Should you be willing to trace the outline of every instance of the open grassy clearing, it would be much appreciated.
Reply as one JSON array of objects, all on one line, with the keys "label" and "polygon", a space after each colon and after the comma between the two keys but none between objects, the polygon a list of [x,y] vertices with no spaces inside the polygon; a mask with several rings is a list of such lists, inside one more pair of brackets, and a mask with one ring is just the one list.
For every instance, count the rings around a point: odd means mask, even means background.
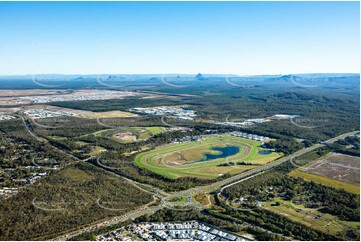
[{"label": "open grassy clearing", "polygon": [[197,194],[193,196],[193,199],[198,202],[202,205],[205,206],[210,206],[211,204],[210,200],[209,199],[209,194],[201,193],[203,194]]},{"label": "open grassy clearing", "polygon": [[137,141],[140,141],[148,139],[153,136],[167,131],[168,129],[164,127],[123,127],[121,128],[117,128],[98,131],[94,133],[95,135],[107,138],[111,138],[115,141],[122,143],[129,143]]},{"label": "open grassy clearing", "polygon": [[299,168],[295,170],[294,170],[289,174],[290,176],[299,177],[307,181],[311,181],[327,186],[333,187],[339,189],[343,189],[349,192],[356,194],[360,194],[360,186],[358,185],[345,182],[318,175],[313,174],[306,172]]},{"label": "open grassy clearing", "polygon": [[192,199],[196,201],[201,204],[201,205],[206,206],[209,208],[215,209],[219,208],[215,200],[215,196],[214,194],[204,193],[200,193],[202,194],[197,194],[192,197]]},{"label": "open grassy clearing", "polygon": [[184,197],[178,196],[173,196],[175,197],[170,197],[172,198],[168,199],[168,203],[169,202],[173,203],[177,205],[181,205],[187,203],[188,201],[188,199]]},{"label": "open grassy clearing", "polygon": [[48,138],[56,140],[66,140],[67,138],[66,137],[56,136],[48,136]]},{"label": "open grassy clearing", "polygon": [[88,145],[89,143],[82,141],[75,141],[75,144],[82,146]]},{"label": "open grassy clearing", "polygon": [[106,149],[102,147],[98,146],[95,146],[93,150],[91,151],[93,152],[88,153],[93,156],[94,156],[98,155],[103,152],[107,150]]},{"label": "open grassy clearing", "polygon": [[119,118],[134,117],[138,115],[136,115],[128,112],[116,111],[96,112],[95,112],[85,111],[80,114],[80,117],[85,118],[92,118],[90,119],[97,118]]},{"label": "open grassy clearing", "polygon": [[[315,209],[306,208],[302,205],[295,205],[288,201],[276,197],[274,201],[266,202],[261,203],[264,208],[276,213],[286,217],[294,221],[316,229],[329,234],[335,235],[340,232],[350,229],[354,228],[358,228],[359,224],[360,223],[356,222],[343,221],[332,215],[319,212]],[[277,201],[281,205],[274,206]]]},{"label": "open grassy clearing", "polygon": [[[220,136],[203,139],[205,140],[163,146],[151,151],[140,154],[136,157],[135,162],[138,166],[142,167],[169,178],[187,177],[208,178],[213,179],[228,173],[233,174],[237,174],[256,167],[256,166],[265,164],[275,159],[279,158],[281,154],[274,152],[265,155],[257,154],[260,149],[261,142],[230,136]],[[216,150],[212,150],[216,148],[237,147],[239,151],[236,154],[226,157],[199,161],[207,154],[222,155],[223,152]],[[219,166],[230,162],[236,163],[239,162],[244,162],[247,164],[239,165]]]}]

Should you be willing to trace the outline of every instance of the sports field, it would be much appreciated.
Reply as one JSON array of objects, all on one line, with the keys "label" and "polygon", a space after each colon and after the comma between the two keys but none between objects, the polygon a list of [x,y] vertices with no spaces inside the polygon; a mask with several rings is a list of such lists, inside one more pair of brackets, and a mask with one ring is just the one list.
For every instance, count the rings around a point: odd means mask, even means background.
[{"label": "sports field", "polygon": [[[169,178],[190,177],[209,179],[216,178],[225,174],[237,174],[267,163],[278,158],[281,154],[274,152],[267,154],[260,154],[257,152],[263,149],[260,147],[261,142],[230,136],[218,136],[204,139],[200,141],[187,142],[178,144],[172,144],[160,147],[150,151],[139,154],[134,161],[140,167],[148,169],[156,173]],[[221,151],[216,149],[228,148],[237,149],[237,153],[227,156]],[[206,155],[218,155],[222,158],[205,159]]]}]

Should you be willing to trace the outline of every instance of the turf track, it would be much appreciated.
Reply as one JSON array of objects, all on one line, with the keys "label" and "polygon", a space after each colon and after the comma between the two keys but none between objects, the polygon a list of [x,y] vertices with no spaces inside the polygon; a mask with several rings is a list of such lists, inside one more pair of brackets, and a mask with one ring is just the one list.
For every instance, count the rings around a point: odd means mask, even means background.
[{"label": "turf track", "polygon": [[[159,147],[154,150],[143,153],[137,156],[135,160],[136,165],[150,170],[154,172],[170,178],[175,178],[187,176],[201,178],[216,178],[226,173],[235,174],[240,173],[273,160],[281,156],[277,153],[272,153],[268,155],[259,155],[259,153],[261,142],[229,136],[223,136],[221,137],[216,137],[208,138],[202,141],[173,144]],[[210,150],[211,147],[224,147],[228,145],[236,146],[241,150],[236,154],[226,158],[220,158],[212,160],[199,162],[193,162],[198,159],[190,160],[181,164],[172,164],[164,158],[176,152],[184,152],[185,154],[190,151],[203,150]],[[218,166],[218,165],[229,162],[238,162],[243,161],[249,163],[253,163],[251,165]]]}]

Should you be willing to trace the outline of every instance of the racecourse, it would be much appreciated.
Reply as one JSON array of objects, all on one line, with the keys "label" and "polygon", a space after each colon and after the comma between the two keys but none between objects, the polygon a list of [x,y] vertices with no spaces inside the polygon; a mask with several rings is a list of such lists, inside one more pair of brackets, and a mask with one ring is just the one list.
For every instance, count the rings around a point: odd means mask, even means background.
[{"label": "racecourse", "polygon": [[[187,142],[178,144],[173,144],[162,146],[150,151],[142,153],[136,157],[135,162],[139,167],[145,168],[169,178],[192,177],[207,179],[213,179],[228,173],[232,175],[240,173],[268,163],[280,157],[280,153],[273,152],[269,154],[262,155],[257,152],[261,150],[261,142],[226,135],[217,137],[207,138],[200,141]],[[198,161],[204,158],[204,154],[219,154],[223,152],[213,150],[214,147],[223,148],[229,146],[234,146],[238,148],[239,152],[231,156],[203,161]],[[243,164],[235,164],[238,162],[243,162]],[[227,166],[224,164],[232,164]]]}]

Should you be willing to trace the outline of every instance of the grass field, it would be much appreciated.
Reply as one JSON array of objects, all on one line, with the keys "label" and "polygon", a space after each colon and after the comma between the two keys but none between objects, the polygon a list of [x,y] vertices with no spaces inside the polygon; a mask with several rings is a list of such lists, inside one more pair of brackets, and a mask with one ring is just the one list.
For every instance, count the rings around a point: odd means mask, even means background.
[{"label": "grass field", "polygon": [[[207,138],[201,141],[188,142],[179,144],[172,144],[160,147],[154,150],[142,153],[136,157],[135,162],[139,167],[145,168],[169,178],[188,177],[193,177],[209,179],[214,179],[227,173],[232,174],[237,174],[256,167],[256,166],[265,164],[275,159],[279,158],[281,154],[275,152],[265,155],[257,154],[260,149],[261,142],[230,136],[222,136],[217,137]],[[204,161],[198,160],[204,158],[204,154],[218,154],[222,152],[211,149],[217,147],[226,147],[229,146],[238,146],[239,152],[231,156]],[[230,162],[236,163],[239,162],[245,162],[246,164],[241,165],[219,166]]]},{"label": "grass field", "polygon": [[209,208],[215,209],[219,208],[215,200],[215,196],[214,194],[202,193],[201,194],[197,194],[192,197],[192,199],[204,206],[207,206]]},{"label": "grass field", "polygon": [[302,168],[297,168],[299,169],[294,170],[289,174],[290,176],[299,177],[307,181],[311,181],[327,186],[333,187],[339,189],[343,189],[349,192],[356,194],[360,194],[360,189],[359,185],[357,185],[337,180],[322,176],[314,174],[312,174],[302,170]]},{"label": "grass field", "polygon": [[203,194],[196,194],[193,198],[194,200],[198,202],[202,205],[205,206],[210,206],[211,204],[211,202],[209,198],[209,194],[201,193]]},{"label": "grass field", "polygon": [[92,152],[90,153],[89,154],[93,156],[95,156],[101,153],[102,152],[106,151],[106,149],[102,147],[98,146],[95,146]]},{"label": "grass field", "polygon": [[153,136],[167,131],[167,128],[163,127],[126,127],[122,128],[117,128],[99,131],[94,133],[95,135],[99,136],[113,139],[115,141],[122,143],[128,143],[145,140],[148,139]]},{"label": "grass field", "polygon": [[[261,203],[264,208],[272,211],[288,218],[294,221],[324,232],[326,233],[335,235],[339,232],[345,231],[349,229],[358,229],[359,223],[357,222],[353,222],[343,221],[332,215],[319,212],[315,209],[306,208],[302,205],[293,205],[290,201],[286,201],[280,198],[276,198],[274,201]],[[278,206],[273,206],[271,205],[277,202],[281,204]]]},{"label": "grass field", "polygon": [[188,199],[184,197],[177,196],[173,196],[175,197],[170,197],[172,198],[168,199],[168,203],[169,202],[173,203],[177,205],[182,205],[188,202]]}]

